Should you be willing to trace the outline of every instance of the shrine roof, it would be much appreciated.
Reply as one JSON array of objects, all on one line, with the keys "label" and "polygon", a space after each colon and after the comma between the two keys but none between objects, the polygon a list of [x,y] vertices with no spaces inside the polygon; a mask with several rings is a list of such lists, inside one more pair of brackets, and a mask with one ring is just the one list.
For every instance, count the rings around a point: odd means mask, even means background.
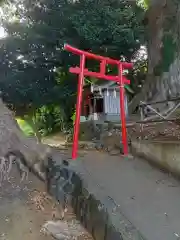
[{"label": "shrine roof", "polygon": [[[103,89],[110,88],[114,88],[112,89],[117,88],[119,88],[119,86],[116,82],[104,80],[99,80],[95,83],[94,84],[94,90],[95,88],[99,88],[99,87]],[[134,92],[129,85],[125,85],[125,88],[127,91],[128,92],[131,94],[134,94]]]}]

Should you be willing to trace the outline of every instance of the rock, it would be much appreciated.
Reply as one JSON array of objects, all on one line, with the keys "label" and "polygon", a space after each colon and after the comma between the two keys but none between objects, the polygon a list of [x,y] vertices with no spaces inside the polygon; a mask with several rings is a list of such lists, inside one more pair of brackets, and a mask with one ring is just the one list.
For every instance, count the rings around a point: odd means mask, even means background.
[{"label": "rock", "polygon": [[66,221],[55,221],[57,222],[52,221],[48,221],[48,222],[44,224],[43,229],[43,231],[48,233],[52,235],[55,239],[62,240],[76,239],[85,233],[83,229],[78,221],[64,222]]},{"label": "rock", "polygon": [[111,130],[107,130],[102,133],[101,136],[100,142],[104,149],[105,149],[109,152],[110,152],[115,149],[120,149],[118,150],[122,149],[122,144],[121,140],[122,136],[121,131],[117,129],[111,128]]}]

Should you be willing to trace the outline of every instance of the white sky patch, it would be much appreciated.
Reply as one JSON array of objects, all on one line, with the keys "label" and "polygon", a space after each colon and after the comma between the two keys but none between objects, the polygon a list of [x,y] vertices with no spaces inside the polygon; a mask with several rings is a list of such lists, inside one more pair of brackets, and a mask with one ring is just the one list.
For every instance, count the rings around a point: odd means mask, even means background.
[{"label": "white sky patch", "polygon": [[5,30],[1,25],[0,28],[0,39],[4,38],[8,35],[7,34]]},{"label": "white sky patch", "polygon": [[147,49],[147,47],[142,45],[139,50],[135,53],[133,57],[132,62],[135,62],[141,60],[147,60],[148,56]]},{"label": "white sky patch", "polygon": [[17,58],[17,60],[21,60],[25,57],[22,55],[18,55]]}]

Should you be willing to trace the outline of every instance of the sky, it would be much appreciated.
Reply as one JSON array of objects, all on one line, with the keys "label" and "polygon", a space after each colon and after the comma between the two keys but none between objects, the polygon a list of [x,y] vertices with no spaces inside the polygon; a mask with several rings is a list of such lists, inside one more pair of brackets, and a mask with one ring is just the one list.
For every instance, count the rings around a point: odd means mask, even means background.
[{"label": "sky", "polygon": [[3,27],[0,26],[0,39],[6,37],[7,34],[6,33]]}]

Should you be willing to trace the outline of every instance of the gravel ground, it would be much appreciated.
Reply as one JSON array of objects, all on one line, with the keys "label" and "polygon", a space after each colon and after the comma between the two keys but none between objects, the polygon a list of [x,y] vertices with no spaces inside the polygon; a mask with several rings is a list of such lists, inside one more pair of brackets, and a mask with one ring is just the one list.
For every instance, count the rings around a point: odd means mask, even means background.
[{"label": "gravel ground", "polygon": [[129,127],[128,130],[129,136],[131,136],[135,138],[139,138],[147,140],[154,140],[173,141],[179,141],[180,139],[180,125],[175,123],[169,122],[161,122],[163,123],[158,123],[144,124],[143,126],[143,130],[142,132],[139,124],[133,127]]}]

